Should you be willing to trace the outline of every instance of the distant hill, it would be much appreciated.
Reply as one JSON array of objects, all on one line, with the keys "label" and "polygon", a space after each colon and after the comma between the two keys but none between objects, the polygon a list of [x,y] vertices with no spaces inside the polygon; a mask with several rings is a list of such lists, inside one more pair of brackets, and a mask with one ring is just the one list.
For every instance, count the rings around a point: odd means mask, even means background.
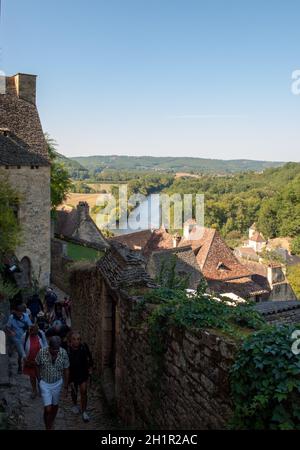
[{"label": "distant hill", "polygon": [[67,157],[57,152],[56,153],[56,159],[59,163],[63,164],[68,171],[70,176],[75,179],[84,179],[89,177],[89,173],[87,169],[85,167],[75,160]]},{"label": "distant hill", "polygon": [[158,157],[144,156],[140,157],[134,156],[119,156],[115,155],[107,156],[102,156],[77,157],[71,158],[71,160],[78,163],[85,168],[89,170],[95,170],[100,171],[104,169],[127,170],[150,170],[180,172],[193,172],[223,174],[227,174],[246,171],[253,171],[260,172],[267,168],[271,168],[280,167],[286,163],[281,162],[263,161],[247,160],[243,159],[237,160],[225,160],[183,157]]}]

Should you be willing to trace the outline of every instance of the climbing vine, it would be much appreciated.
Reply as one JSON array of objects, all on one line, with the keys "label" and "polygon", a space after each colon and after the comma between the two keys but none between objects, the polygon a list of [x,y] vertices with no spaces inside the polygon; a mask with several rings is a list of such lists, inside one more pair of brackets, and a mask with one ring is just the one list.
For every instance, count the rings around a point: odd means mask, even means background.
[{"label": "climbing vine", "polygon": [[295,355],[291,349],[292,343],[291,336],[297,326],[268,326],[245,339],[235,361],[231,371],[231,387],[234,404],[234,416],[230,426],[239,429],[300,429],[300,355]]},{"label": "climbing vine", "polygon": [[300,355],[295,355],[291,349],[292,342],[291,337],[296,326],[269,326],[259,313],[253,308],[253,304],[248,302],[239,304],[233,307],[227,298],[216,298],[206,293],[206,282],[201,282],[198,289],[194,294],[190,294],[183,288],[175,289],[163,286],[145,293],[144,298],[138,306],[140,311],[148,304],[156,305],[151,311],[147,319],[148,336],[153,360],[153,375],[150,387],[159,402],[160,382],[164,366],[164,356],[168,348],[170,336],[168,330],[172,327],[179,329],[212,329],[223,333],[238,341],[239,347],[230,375],[231,389],[234,413],[229,427],[236,429],[300,429]]},{"label": "climbing vine", "polygon": [[252,305],[247,303],[238,305],[235,308],[229,305],[226,299],[215,298],[210,295],[206,294],[207,284],[203,280],[199,285],[198,289],[193,293],[189,293],[183,288],[173,289],[169,287],[162,287],[150,290],[144,294],[144,299],[140,301],[135,311],[135,320],[146,305],[156,305],[149,314],[147,318],[148,337],[153,361],[152,368],[152,378],[148,386],[153,394],[155,407],[159,406],[160,383],[164,368],[165,359],[164,356],[168,348],[170,337],[168,331],[171,327],[181,330],[191,328],[220,330],[230,336],[238,339],[242,337],[244,332],[249,332],[249,329],[259,329],[264,325],[264,321],[258,313],[253,309]]}]

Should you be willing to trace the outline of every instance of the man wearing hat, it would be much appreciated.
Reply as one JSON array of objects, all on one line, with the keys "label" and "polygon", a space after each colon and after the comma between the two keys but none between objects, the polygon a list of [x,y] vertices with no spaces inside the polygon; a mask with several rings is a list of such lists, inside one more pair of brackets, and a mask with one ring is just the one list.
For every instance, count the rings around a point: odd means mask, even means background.
[{"label": "man wearing hat", "polygon": [[67,394],[68,387],[69,369],[69,359],[66,351],[61,346],[61,340],[59,336],[54,336],[49,339],[49,347],[41,349],[37,355],[36,359],[37,371],[37,377],[39,381],[39,385],[44,407],[44,419],[46,430],[52,430],[57,413],[60,394],[63,384]]}]

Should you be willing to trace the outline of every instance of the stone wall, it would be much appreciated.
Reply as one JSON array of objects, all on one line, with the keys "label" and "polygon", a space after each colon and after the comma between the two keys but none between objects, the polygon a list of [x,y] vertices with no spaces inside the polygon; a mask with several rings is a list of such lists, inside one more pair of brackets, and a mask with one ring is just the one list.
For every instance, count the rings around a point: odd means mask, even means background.
[{"label": "stone wall", "polygon": [[[73,326],[81,331],[83,338],[90,346],[95,360],[96,371],[105,381],[103,385],[106,393],[112,400],[113,394],[118,414],[126,425],[144,428],[155,427],[161,429],[224,429],[231,414],[231,404],[229,394],[229,369],[233,362],[236,347],[233,342],[210,331],[182,331],[175,329],[169,330],[167,351],[162,360],[162,372],[158,379],[154,369],[156,361],[149,342],[147,326],[147,318],[152,307],[148,305],[143,313],[143,320],[137,322],[135,306],[139,301],[139,297],[132,297],[122,290],[114,290],[108,287],[106,280],[102,277],[97,267],[74,272],[71,277]],[[110,384],[108,381],[107,374],[110,374]]]},{"label": "stone wall", "polygon": [[[120,303],[119,307],[121,324],[117,358],[116,383],[116,389],[117,409],[123,421],[129,425],[136,425],[145,428],[151,426],[162,429],[224,429],[232,413],[229,388],[229,369],[233,362],[236,348],[234,343],[210,331],[189,330],[185,331],[174,329],[170,330],[167,337],[168,345],[167,351],[163,358],[161,373],[158,377],[152,370],[156,363],[150,346],[146,329],[135,327],[132,318],[133,299],[120,297]],[[144,319],[146,319],[149,312],[144,314]]]},{"label": "stone wall", "polygon": [[274,301],[279,300],[283,301],[290,300],[297,300],[297,298],[292,288],[288,282],[284,281],[285,282],[276,283],[272,285],[272,289],[268,298],[269,301]]},{"label": "stone wall", "polygon": [[51,239],[51,282],[55,284],[59,288],[66,293],[70,294],[71,289],[69,279],[70,274],[69,272],[69,268],[73,261],[66,256],[66,248],[67,243],[58,239]]},{"label": "stone wall", "polygon": [[22,244],[16,251],[16,256],[20,261],[24,258],[29,258],[31,264],[32,274],[39,279],[40,285],[42,287],[49,285],[50,279],[50,210],[51,206],[50,197],[50,167],[41,167],[37,168],[25,167],[9,167],[8,169],[0,168],[0,178],[3,176],[7,177],[13,188],[17,190],[21,196],[21,201],[18,216],[23,231]]}]

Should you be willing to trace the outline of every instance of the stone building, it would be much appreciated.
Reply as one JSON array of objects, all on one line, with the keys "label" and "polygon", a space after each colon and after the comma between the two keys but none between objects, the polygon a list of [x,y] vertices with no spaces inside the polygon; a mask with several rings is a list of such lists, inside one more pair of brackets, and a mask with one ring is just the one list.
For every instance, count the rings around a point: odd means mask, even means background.
[{"label": "stone building", "polygon": [[[189,252],[184,254],[189,254],[192,249],[194,262],[190,266],[190,274],[194,280],[195,269],[199,271],[199,278],[204,277],[207,281],[210,292],[221,295],[226,294],[231,294],[240,298],[252,300],[257,302],[268,300],[295,300],[295,295],[292,290],[281,267],[270,266],[266,267],[258,263],[258,258],[254,249],[250,247],[242,247],[234,252],[230,249],[217,230],[198,226],[195,220],[191,219],[184,224],[183,236],[172,235],[163,227],[154,231],[148,230],[122,236],[112,240],[117,240],[132,249],[139,250],[146,259],[148,272],[154,277],[158,275],[162,260],[168,255],[177,254],[177,249],[189,247]],[[249,239],[255,240],[258,234],[254,223],[249,230]],[[188,272],[189,267],[186,263],[184,273]],[[246,252],[246,259],[242,250]],[[176,270],[180,272],[179,265]]]},{"label": "stone building", "polygon": [[200,269],[208,284],[209,289],[214,293],[221,294],[232,293],[244,299],[249,299],[259,301],[267,299],[269,292],[266,285],[267,279],[257,281],[253,277],[253,272],[239,261],[221,237],[217,230],[209,228],[203,228],[201,234],[195,224],[195,228],[191,229],[188,235],[185,233],[183,238],[180,242],[178,246],[191,245],[196,257]]},{"label": "stone building", "polygon": [[255,232],[251,237],[251,239],[249,236],[248,247],[253,249],[256,253],[260,253],[265,247],[267,242],[261,233],[257,232]]},{"label": "stone building", "polygon": [[80,201],[75,209],[66,209],[64,208],[56,211],[56,216],[54,224],[54,235],[58,238],[70,240],[79,244],[91,245],[101,250],[105,250],[109,246],[105,238],[94,222],[89,213],[89,206],[87,202]]},{"label": "stone building", "polygon": [[0,93],[0,176],[7,179],[11,184],[21,195],[21,202],[16,213],[22,227],[22,243],[16,251],[16,256],[20,262],[20,266],[23,271],[23,284],[28,285],[33,276],[38,280],[41,287],[49,285],[50,273],[50,211],[51,207],[50,192],[50,165],[47,148],[36,104],[36,75],[18,74],[4,79],[4,88]]},{"label": "stone building", "polygon": [[147,262],[146,269],[149,274],[153,279],[157,279],[166,275],[162,273],[163,268],[164,266],[168,270],[173,261],[174,257],[175,267],[175,272],[178,278],[187,280],[187,288],[196,290],[200,282],[203,277],[195,255],[190,245],[184,247],[180,247],[164,250],[152,252]]},{"label": "stone building", "polygon": [[252,279],[261,285],[265,285],[265,286],[268,291],[268,295],[267,299],[274,301],[289,301],[296,300],[297,298],[286,276],[285,268],[282,264],[274,262],[264,263],[252,261],[248,260],[248,261],[242,260],[243,264],[252,272]]}]

